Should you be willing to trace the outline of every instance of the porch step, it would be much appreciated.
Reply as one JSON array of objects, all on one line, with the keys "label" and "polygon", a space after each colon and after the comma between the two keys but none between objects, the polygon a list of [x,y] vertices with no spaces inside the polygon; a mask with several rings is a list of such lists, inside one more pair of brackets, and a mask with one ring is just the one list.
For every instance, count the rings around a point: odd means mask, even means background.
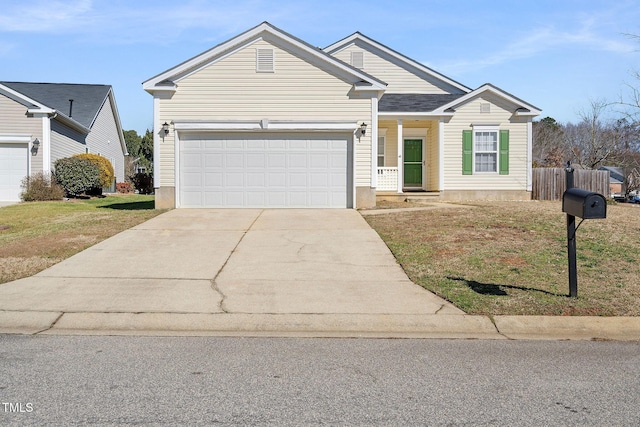
[{"label": "porch step", "polygon": [[436,202],[440,200],[440,192],[406,192],[402,193],[392,192],[378,192],[376,195],[376,200],[379,201],[407,202],[418,203],[427,203]]}]

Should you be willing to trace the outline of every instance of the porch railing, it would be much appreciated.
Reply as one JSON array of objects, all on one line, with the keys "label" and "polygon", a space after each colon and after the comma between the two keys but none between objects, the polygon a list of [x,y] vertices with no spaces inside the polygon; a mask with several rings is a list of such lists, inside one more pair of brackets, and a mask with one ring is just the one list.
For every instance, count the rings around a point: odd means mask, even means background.
[{"label": "porch railing", "polygon": [[398,167],[377,167],[377,191],[396,191],[398,187]]}]

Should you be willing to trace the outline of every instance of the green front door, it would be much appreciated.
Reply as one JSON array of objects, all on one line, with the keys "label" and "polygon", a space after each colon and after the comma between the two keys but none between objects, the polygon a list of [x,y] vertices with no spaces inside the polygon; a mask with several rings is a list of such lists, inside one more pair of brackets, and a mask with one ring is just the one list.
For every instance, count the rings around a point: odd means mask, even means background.
[{"label": "green front door", "polygon": [[420,139],[404,139],[404,187],[409,188],[422,188],[423,184],[422,182],[423,172],[423,156],[422,149],[423,141]]}]

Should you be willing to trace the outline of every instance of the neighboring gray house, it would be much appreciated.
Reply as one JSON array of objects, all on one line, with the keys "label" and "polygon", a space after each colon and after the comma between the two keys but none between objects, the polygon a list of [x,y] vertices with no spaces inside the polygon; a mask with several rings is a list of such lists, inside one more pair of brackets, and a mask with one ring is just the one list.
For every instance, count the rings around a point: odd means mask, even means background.
[{"label": "neighboring gray house", "polygon": [[611,166],[603,166],[598,168],[598,170],[608,171],[610,176],[609,182],[610,184],[610,197],[615,200],[620,200],[624,201],[626,199],[625,174],[623,168]]},{"label": "neighboring gray house", "polygon": [[124,181],[124,157],[127,153],[123,133],[112,87],[107,85],[41,83],[9,82],[0,81],[0,201],[17,201],[21,190],[20,183],[24,177],[41,171],[50,172],[56,159],[83,153],[98,154],[110,160],[114,168],[117,183]]}]

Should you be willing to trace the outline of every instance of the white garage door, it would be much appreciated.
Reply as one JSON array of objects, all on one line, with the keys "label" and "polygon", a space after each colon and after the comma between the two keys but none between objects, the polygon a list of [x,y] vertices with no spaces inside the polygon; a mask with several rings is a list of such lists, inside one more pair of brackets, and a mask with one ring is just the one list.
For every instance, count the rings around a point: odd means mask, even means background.
[{"label": "white garage door", "polygon": [[21,189],[20,185],[22,180],[28,173],[28,144],[0,143],[0,201],[19,201]]},{"label": "white garage door", "polygon": [[223,135],[186,135],[180,137],[179,174],[179,201],[181,207],[288,207],[343,208],[352,206],[352,175],[351,170],[352,148],[349,135],[321,134],[258,134],[254,135],[240,134]]}]

